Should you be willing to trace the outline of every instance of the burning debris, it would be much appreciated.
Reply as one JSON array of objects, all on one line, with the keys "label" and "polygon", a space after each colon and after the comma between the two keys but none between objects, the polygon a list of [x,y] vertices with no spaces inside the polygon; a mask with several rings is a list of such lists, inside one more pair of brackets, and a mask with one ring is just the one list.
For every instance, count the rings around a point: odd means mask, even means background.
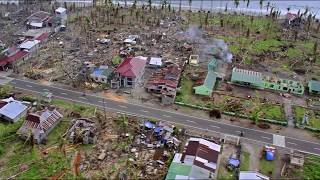
[{"label": "burning debris", "polygon": [[97,132],[96,126],[94,122],[88,119],[84,118],[79,118],[81,119],[75,119],[71,122],[72,126],[71,127],[68,131],[67,133],[67,137],[70,143],[76,144],[77,143],[90,144],[94,144],[96,141],[96,130]]}]

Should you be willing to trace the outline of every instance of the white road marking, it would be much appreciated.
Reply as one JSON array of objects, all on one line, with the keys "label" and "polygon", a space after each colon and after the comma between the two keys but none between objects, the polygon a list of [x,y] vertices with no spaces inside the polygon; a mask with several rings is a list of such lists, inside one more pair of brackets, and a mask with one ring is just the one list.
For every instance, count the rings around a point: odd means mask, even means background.
[{"label": "white road marking", "polygon": [[67,93],[62,92],[61,94],[63,95],[67,95]]},{"label": "white road marking", "polygon": [[286,139],[285,141],[285,136],[284,136],[273,134],[273,145],[275,145],[281,147],[285,147],[286,144],[285,143]]},{"label": "white road marking", "polygon": [[287,141],[288,144],[297,145],[296,143],[288,142]]},{"label": "white road marking", "polygon": [[184,120],[187,121],[191,123],[196,123],[196,122],[189,120]]},{"label": "white road marking", "polygon": [[25,85],[28,87],[32,88],[32,86],[30,85]]},{"label": "white road marking", "polygon": [[220,127],[212,125],[209,127],[218,128],[219,130]]},{"label": "white road marking", "polygon": [[240,133],[242,132],[238,130],[234,132]]},{"label": "white road marking", "polygon": [[314,148],[315,150],[319,150],[320,152],[320,148]]},{"label": "white road marking", "polygon": [[45,91],[50,91],[47,89],[42,89]]},{"label": "white road marking", "polygon": [[82,97],[78,97],[81,99],[86,99],[88,98]]},{"label": "white road marking", "polygon": [[168,115],[163,115],[161,116],[168,117],[172,117]]},{"label": "white road marking", "polygon": [[141,112],[145,112],[146,113],[150,111],[145,110],[140,110]]},{"label": "white road marking", "polygon": [[16,82],[11,82],[12,84],[16,84]]},{"label": "white road marking", "polygon": [[100,103],[105,103],[102,101],[97,101]]},{"label": "white road marking", "polygon": [[127,106],[119,105],[118,104],[119,107],[124,108],[129,108]]},{"label": "white road marking", "polygon": [[263,136],[260,137],[266,139],[270,140],[271,138]]}]

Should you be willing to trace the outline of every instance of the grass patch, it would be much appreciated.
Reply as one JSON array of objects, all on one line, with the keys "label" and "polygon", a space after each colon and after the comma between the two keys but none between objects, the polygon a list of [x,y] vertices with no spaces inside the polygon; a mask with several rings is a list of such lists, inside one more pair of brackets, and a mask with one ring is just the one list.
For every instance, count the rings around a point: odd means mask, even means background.
[{"label": "grass patch", "polygon": [[19,129],[23,122],[23,120],[21,119],[17,121],[18,122],[12,123],[0,122],[0,141],[8,137],[9,136],[14,135],[18,129]]},{"label": "grass patch", "polygon": [[287,50],[287,54],[285,54],[289,57],[287,58],[294,59],[303,55],[303,53],[301,49],[295,48],[290,48]]},{"label": "grass patch", "polygon": [[299,168],[294,169],[293,177],[297,179],[320,179],[320,156],[310,155],[310,156],[306,158],[305,162],[303,167],[298,169]]},{"label": "grass patch", "polygon": [[273,51],[278,51],[280,50],[279,46],[283,45],[284,43],[275,39],[265,39],[267,40],[258,41],[254,42],[252,46],[253,46],[252,49],[254,53],[259,54],[264,53],[262,52]]},{"label": "grass patch", "polygon": [[58,99],[54,99],[53,101],[52,99],[52,104],[59,107],[64,108],[64,109],[77,112],[81,114],[81,116],[86,117],[90,117],[94,116],[95,107],[81,104],[77,103],[73,103]]},{"label": "grass patch", "polygon": [[261,109],[263,114],[262,116],[264,116],[261,118],[270,119],[282,121],[286,121],[284,113],[283,107],[279,105],[267,104],[263,104]]},{"label": "grass patch", "polygon": [[320,129],[320,111],[314,111],[310,109],[306,109],[302,107],[298,106],[294,106],[293,108],[295,116],[297,123],[301,125],[302,121],[304,117],[305,112],[308,112],[309,116],[309,124],[304,126],[307,126]]},{"label": "grass patch", "polygon": [[183,76],[182,76],[181,80],[180,84],[181,82],[181,88],[179,93],[177,94],[176,101],[180,102],[189,103],[190,98],[192,95],[193,91],[192,86],[193,88],[193,84],[191,80],[191,79],[187,78],[189,77]]},{"label": "grass patch", "polygon": [[227,170],[224,166],[220,165],[218,170],[218,174],[217,179],[226,180],[235,180],[236,178],[234,176],[233,172]]},{"label": "grass patch", "polygon": [[260,160],[259,164],[259,168],[262,174],[269,176],[273,174],[275,170],[276,159],[272,161],[268,161],[263,158],[263,159]]},{"label": "grass patch", "polygon": [[50,144],[58,142],[61,140],[61,136],[68,130],[70,124],[69,119],[65,118],[63,118],[61,122],[53,129],[47,137],[48,144]]},{"label": "grass patch", "polygon": [[250,155],[251,154],[247,152],[243,152],[241,157],[240,170],[241,171],[248,171],[249,169]]}]

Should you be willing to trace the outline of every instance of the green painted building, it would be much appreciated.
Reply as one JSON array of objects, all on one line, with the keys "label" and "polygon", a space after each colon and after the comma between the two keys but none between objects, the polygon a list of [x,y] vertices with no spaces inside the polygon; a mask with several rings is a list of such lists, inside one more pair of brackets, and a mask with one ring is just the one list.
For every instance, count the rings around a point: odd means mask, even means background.
[{"label": "green painted building", "polygon": [[277,78],[277,77],[264,76],[262,73],[248,70],[233,68],[231,80],[231,82],[242,85],[249,86],[253,88],[264,89],[269,89],[277,91],[285,92],[299,95],[303,95],[304,93],[304,88],[303,84],[297,81],[290,80],[286,79]]},{"label": "green painted building", "polygon": [[310,95],[311,94],[320,95],[320,81],[310,80],[308,83],[308,87]]},{"label": "green painted building", "polygon": [[200,95],[212,97],[212,93],[216,83],[217,75],[215,71],[217,67],[218,63],[216,59],[212,59],[208,64],[208,71],[204,82],[201,86],[193,87],[195,94]]},{"label": "green painted building", "polygon": [[233,68],[232,73],[231,82],[239,84],[256,88],[264,88],[264,85],[262,73],[248,70],[241,69],[235,68]]}]

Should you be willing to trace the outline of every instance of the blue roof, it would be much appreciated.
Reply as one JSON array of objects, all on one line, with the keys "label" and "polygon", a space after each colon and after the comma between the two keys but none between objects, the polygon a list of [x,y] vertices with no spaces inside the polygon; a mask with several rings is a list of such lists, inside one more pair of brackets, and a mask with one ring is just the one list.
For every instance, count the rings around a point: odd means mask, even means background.
[{"label": "blue roof", "polygon": [[145,127],[150,128],[150,129],[155,127],[155,124],[154,124],[149,121],[147,121],[144,123]]},{"label": "blue roof", "polygon": [[240,163],[241,162],[237,159],[233,158],[229,158],[229,164],[235,167],[238,167]]},{"label": "blue roof", "polygon": [[103,69],[96,69],[98,70],[94,70],[93,74],[96,75],[101,75],[105,72],[104,71]]},{"label": "blue roof", "polygon": [[163,128],[158,126],[158,128],[157,126],[154,130],[155,133],[160,133],[163,129]]}]

